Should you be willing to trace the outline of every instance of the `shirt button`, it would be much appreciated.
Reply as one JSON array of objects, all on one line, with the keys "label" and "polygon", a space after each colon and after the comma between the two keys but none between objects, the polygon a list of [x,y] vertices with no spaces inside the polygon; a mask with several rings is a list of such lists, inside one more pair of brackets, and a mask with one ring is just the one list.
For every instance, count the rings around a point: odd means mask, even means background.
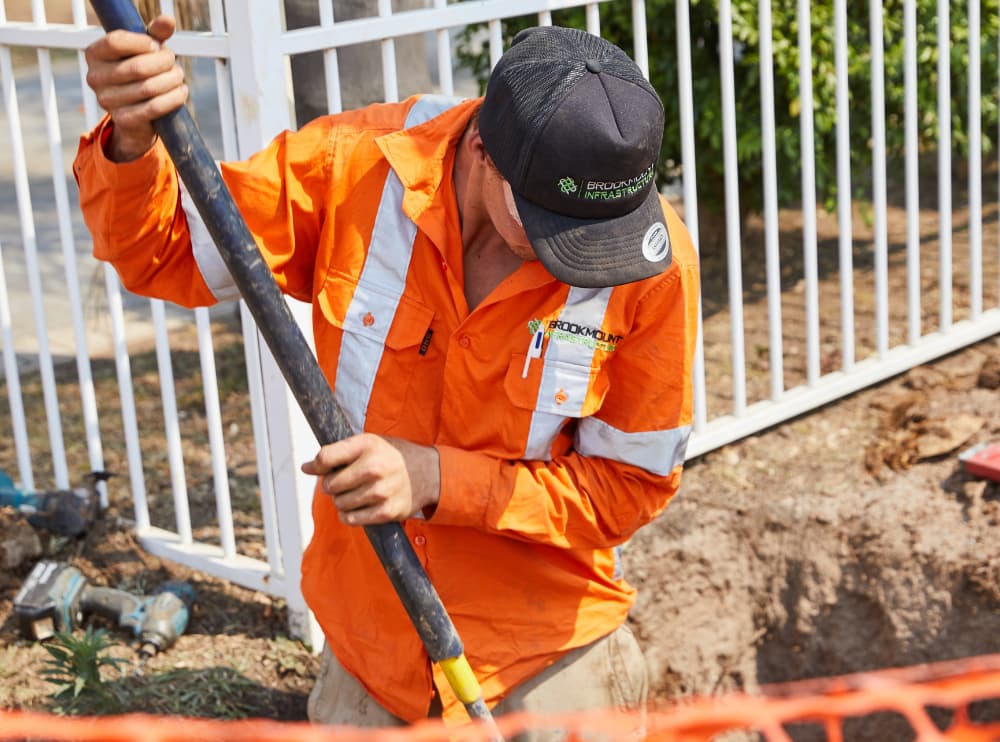
[{"label": "shirt button", "polygon": [[418,546],[422,546],[426,544],[426,538],[422,535],[416,535],[414,538],[414,543]]},{"label": "shirt button", "polygon": [[469,348],[471,344],[470,338],[466,335],[461,335],[458,341],[459,345],[463,348]]}]

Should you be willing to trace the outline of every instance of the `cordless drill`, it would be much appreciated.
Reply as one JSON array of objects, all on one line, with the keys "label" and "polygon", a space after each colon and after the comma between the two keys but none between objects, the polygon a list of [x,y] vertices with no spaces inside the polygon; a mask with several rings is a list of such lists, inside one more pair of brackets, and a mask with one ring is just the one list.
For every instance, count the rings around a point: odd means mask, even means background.
[{"label": "cordless drill", "polygon": [[136,595],[125,591],[88,584],[80,571],[73,566],[52,561],[42,561],[35,565],[14,601],[14,609],[23,635],[42,641],[61,631],[69,631],[81,621],[84,614],[95,613],[103,616],[132,634],[139,642],[139,652],[149,657],[168,648],[186,630],[195,596],[193,588],[185,582],[166,582],[148,596]]}]

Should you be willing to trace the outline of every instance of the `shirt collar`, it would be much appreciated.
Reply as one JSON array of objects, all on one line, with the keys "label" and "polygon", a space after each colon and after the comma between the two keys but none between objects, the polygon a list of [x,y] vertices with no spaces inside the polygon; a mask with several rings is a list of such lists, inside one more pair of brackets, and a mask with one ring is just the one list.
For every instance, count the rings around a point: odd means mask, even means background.
[{"label": "shirt collar", "polygon": [[[460,225],[452,173],[457,146],[482,98],[464,101],[426,122],[377,137],[375,142],[404,186],[402,210],[435,244],[445,260],[452,263],[453,268],[461,263]],[[506,283],[504,292],[513,294],[557,281],[544,268],[538,260],[524,262],[513,275],[513,280]]]},{"label": "shirt collar", "polygon": [[456,147],[481,99],[470,99],[459,103],[441,114],[421,124],[384,135],[375,139],[376,143],[405,188],[402,211],[415,223],[441,193],[448,194],[452,193],[451,173]]}]

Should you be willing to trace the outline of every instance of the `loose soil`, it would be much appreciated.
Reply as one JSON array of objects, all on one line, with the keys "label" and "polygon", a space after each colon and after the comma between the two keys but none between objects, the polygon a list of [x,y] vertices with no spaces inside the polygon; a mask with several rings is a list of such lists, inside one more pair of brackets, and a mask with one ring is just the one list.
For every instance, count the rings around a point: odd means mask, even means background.
[{"label": "loose soil", "polygon": [[[647,650],[658,698],[756,688],[760,684],[901,666],[1000,652],[1000,484],[967,475],[956,454],[977,441],[1000,439],[1000,390],[993,375],[1000,364],[1000,344],[994,339],[789,423],[704,456],[688,465],[682,491],[664,517],[642,531],[628,546],[629,572],[641,592],[631,620]],[[846,739],[909,740],[900,718],[889,718],[848,735]],[[899,453],[935,445],[935,430],[947,431],[946,452],[902,464]]]}]

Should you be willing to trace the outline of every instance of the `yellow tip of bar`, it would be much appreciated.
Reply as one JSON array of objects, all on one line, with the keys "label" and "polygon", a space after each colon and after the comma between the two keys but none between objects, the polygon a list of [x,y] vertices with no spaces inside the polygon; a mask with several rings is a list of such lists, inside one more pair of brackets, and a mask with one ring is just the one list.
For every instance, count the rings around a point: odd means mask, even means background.
[{"label": "yellow tip of bar", "polygon": [[473,703],[482,697],[482,691],[469,663],[464,654],[457,657],[442,660],[439,664],[452,689],[463,704]]}]

